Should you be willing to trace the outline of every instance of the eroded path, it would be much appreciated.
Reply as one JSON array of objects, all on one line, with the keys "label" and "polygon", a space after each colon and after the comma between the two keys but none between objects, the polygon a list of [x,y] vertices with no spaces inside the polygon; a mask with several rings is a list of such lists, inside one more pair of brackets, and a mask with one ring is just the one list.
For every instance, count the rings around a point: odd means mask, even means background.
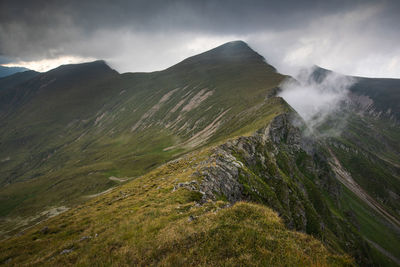
[{"label": "eroded path", "polygon": [[388,222],[392,224],[395,229],[400,232],[400,221],[385,210],[385,208],[367,193],[351,176],[351,174],[346,171],[332,151],[329,148],[328,150],[331,156],[331,160],[330,164],[333,170],[336,172],[338,180],[343,184],[350,190],[355,194],[369,206],[385,218]]}]

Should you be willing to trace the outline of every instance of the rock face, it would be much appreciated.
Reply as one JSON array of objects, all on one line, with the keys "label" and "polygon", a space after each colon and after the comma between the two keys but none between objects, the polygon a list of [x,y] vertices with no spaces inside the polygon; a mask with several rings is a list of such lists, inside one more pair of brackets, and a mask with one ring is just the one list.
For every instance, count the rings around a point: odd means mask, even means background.
[{"label": "rock face", "polygon": [[[305,157],[317,157],[317,144],[307,137],[303,137],[300,127],[303,126],[299,118],[293,114],[283,114],[274,118],[270,124],[249,137],[241,137],[216,148],[206,167],[202,170],[201,174],[203,181],[200,186],[200,190],[204,193],[202,200],[223,198],[232,203],[243,200],[259,201],[267,204],[279,212],[289,227],[306,232],[320,233],[323,224],[309,199],[307,190],[303,180],[306,176],[296,166],[296,158],[299,154]],[[319,174],[324,166],[316,166],[312,164],[307,167],[307,171],[319,179],[315,183],[323,187],[330,182],[332,186],[328,186],[333,197],[337,197],[340,191],[339,184],[335,183],[332,173],[326,173],[326,178]]]},{"label": "rock face", "polygon": [[243,192],[243,185],[239,181],[239,170],[244,166],[241,162],[236,160],[236,158],[220,147],[216,149],[215,153],[210,160],[213,166],[204,168],[201,173],[203,180],[200,186],[200,190],[204,192],[203,201],[210,199],[215,200],[220,197],[225,198],[232,203],[245,199]]},{"label": "rock face", "polygon": [[365,245],[357,234],[345,223],[337,218],[328,207],[327,197],[337,206],[342,186],[337,181],[334,173],[329,166],[327,157],[322,145],[315,139],[305,134],[305,127],[300,118],[294,113],[285,113],[274,118],[268,126],[261,129],[251,136],[237,138],[215,148],[205,167],[200,170],[198,174],[201,180],[199,191],[203,193],[202,201],[226,200],[232,203],[243,200],[256,202],[265,204],[279,213],[288,227],[294,229],[308,233],[323,239],[328,238],[331,246],[339,246],[361,258],[360,254],[365,254]]}]

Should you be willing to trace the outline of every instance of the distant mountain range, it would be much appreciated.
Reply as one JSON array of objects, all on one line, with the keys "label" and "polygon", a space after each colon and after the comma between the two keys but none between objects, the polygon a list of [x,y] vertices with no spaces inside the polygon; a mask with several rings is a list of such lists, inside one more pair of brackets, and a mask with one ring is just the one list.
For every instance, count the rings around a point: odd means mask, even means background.
[{"label": "distant mountain range", "polygon": [[[357,78],[340,109],[310,134],[306,121],[279,95],[283,83],[294,78],[280,73],[261,56],[242,41],[234,41],[187,59],[165,70],[149,73],[118,73],[102,61],[62,66],[44,73],[26,71],[0,79],[0,233],[4,239],[0,244],[0,262],[17,265],[120,265],[219,266],[223,265],[286,266],[397,266],[400,253],[400,79]],[[312,75],[317,83],[323,81],[330,71],[316,67]],[[344,126],[339,135],[326,135],[340,124]]]},{"label": "distant mountain range", "polygon": [[22,67],[9,67],[1,66],[0,64],[0,78],[4,77],[17,73],[27,71],[29,71],[29,69]]}]

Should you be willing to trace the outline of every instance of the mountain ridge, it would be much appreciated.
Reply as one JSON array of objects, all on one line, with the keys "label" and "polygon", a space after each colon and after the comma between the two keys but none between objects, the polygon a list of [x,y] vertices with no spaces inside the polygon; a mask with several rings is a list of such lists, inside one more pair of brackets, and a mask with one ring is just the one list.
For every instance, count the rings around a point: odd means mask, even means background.
[{"label": "mountain ridge", "polygon": [[[13,247],[14,240],[29,247],[31,240],[40,240],[31,248],[37,252],[34,261],[39,264],[55,258],[57,264],[72,264],[78,261],[77,257],[87,254],[93,260],[93,253],[100,252],[104,258],[104,243],[109,251],[139,248],[127,245],[126,240],[135,240],[135,231],[139,229],[127,222],[130,220],[137,222],[144,218],[154,218],[156,225],[151,235],[156,241],[170,231],[171,224],[178,218],[178,224],[187,230],[185,222],[196,221],[196,216],[211,216],[219,229],[221,223],[206,211],[221,209],[224,214],[234,214],[243,208],[268,207],[278,212],[287,229],[301,231],[320,240],[329,251],[321,259],[330,258],[329,253],[335,253],[337,260],[321,261],[322,265],[353,265],[344,253],[350,253],[355,262],[362,265],[386,261],[378,252],[367,245],[357,227],[361,227],[362,234],[373,224],[379,236],[367,237],[395,255],[396,248],[387,248],[388,243],[397,244],[395,231],[385,228],[379,217],[370,219],[373,212],[348,191],[335,177],[338,175],[329,163],[331,148],[342,162],[347,163],[340,150],[343,143],[354,146],[354,139],[323,140],[304,134],[307,127],[299,116],[282,98],[276,96],[282,82],[289,77],[276,72],[266,61],[243,42],[228,43],[164,70],[152,73],[117,73],[104,66],[106,62],[64,66],[53,72],[43,74],[24,84],[21,90],[36,91],[40,94],[24,96],[31,102],[16,107],[2,122],[6,127],[0,127],[0,199],[4,205],[0,209],[3,236],[17,233],[26,226],[42,221],[53,210],[72,208],[66,213],[13,237],[3,244],[8,249],[1,255],[0,261],[27,262],[28,255],[15,256],[18,246]],[[108,220],[114,211],[114,215],[129,218],[121,221],[130,225],[123,234],[117,223]],[[97,80],[95,71],[82,72],[78,78],[75,70],[93,66],[108,75]],[[149,204],[153,214],[167,214],[176,209],[171,217],[144,217],[138,211],[146,212]],[[96,220],[110,227],[103,239],[93,239],[100,232]],[[59,245],[48,253],[43,245],[53,241]],[[175,251],[165,258],[156,258],[159,264],[164,260],[172,264]],[[74,77],[65,82],[50,82],[54,77]],[[156,246],[144,247],[152,255],[160,253]],[[232,51],[241,51],[235,60],[226,60]],[[197,229],[194,236],[181,236],[184,240],[193,240],[199,234]],[[349,164],[343,164],[353,175],[355,169]],[[149,255],[142,263],[155,264]],[[241,222],[229,221],[235,230]],[[223,238],[231,237],[230,232],[220,232]],[[222,256],[221,247],[211,243]],[[355,180],[365,187],[365,183],[356,176]],[[128,203],[136,203],[131,213]],[[113,258],[122,263],[128,258]],[[303,243],[298,253],[305,253]],[[389,184],[392,176],[383,177]],[[89,210],[97,217],[91,220]],[[133,261],[141,262],[141,259],[134,256]],[[366,215],[353,207],[357,205]],[[254,204],[240,204],[240,200]],[[90,264],[86,257],[82,264]],[[115,212],[123,207],[124,213]],[[68,219],[74,217],[76,225]],[[69,241],[59,239],[65,235]],[[111,238],[116,234],[121,240]],[[140,242],[148,242],[140,236]],[[256,258],[257,252],[250,250]],[[25,216],[24,222],[18,216]],[[162,222],[168,222],[164,229]],[[262,234],[262,227],[256,232]],[[247,243],[249,236],[243,236]],[[75,241],[84,238],[85,242]]]},{"label": "mountain ridge", "polygon": [[314,65],[313,70],[310,76],[315,81],[319,83],[330,74],[336,74],[348,78],[353,79],[354,83],[348,88],[349,92],[358,96],[358,99],[354,98],[352,99],[359,105],[364,107],[365,111],[374,112],[374,110],[369,110],[367,109],[375,107],[377,116],[383,115],[391,116],[400,122],[400,93],[398,88],[400,88],[400,79],[390,78],[376,78],[356,76],[350,76],[342,74]]},{"label": "mountain ridge", "polygon": [[0,78],[6,77],[12,75],[16,73],[27,71],[29,71],[29,69],[22,67],[7,67],[0,65]]},{"label": "mountain ridge", "polygon": [[265,61],[264,57],[263,57],[255,51],[246,43],[240,40],[234,41],[223,44],[217,47],[207,51],[188,58],[170,67],[173,68],[180,64],[184,65],[196,63],[206,63],[211,60],[214,63],[220,61],[235,62],[239,61],[243,63],[245,61]]}]

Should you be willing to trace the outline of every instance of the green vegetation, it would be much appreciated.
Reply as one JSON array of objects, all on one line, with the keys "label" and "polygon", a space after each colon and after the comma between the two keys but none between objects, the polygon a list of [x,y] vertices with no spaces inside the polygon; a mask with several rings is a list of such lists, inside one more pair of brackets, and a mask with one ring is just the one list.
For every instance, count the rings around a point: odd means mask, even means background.
[{"label": "green vegetation", "polygon": [[193,180],[193,174],[199,167],[198,163],[208,157],[209,152],[203,151],[165,165],[105,195],[89,201],[85,204],[27,230],[21,236],[8,239],[0,245],[0,262],[17,266],[27,264],[46,266],[57,266],[74,264],[82,266],[105,265],[134,265],[145,266],[154,265],[179,266],[220,266],[224,265],[237,266],[263,266],[267,265],[282,266],[353,266],[353,261],[348,256],[332,254],[317,240],[304,234],[288,230],[274,211],[262,205],[240,202],[227,209],[225,201],[208,202],[201,206],[197,205],[198,193],[184,188],[173,190],[176,184]]},{"label": "green vegetation", "polygon": [[166,70],[152,73],[134,73],[118,74],[101,61],[83,64],[62,66],[49,72],[39,75],[15,88],[6,88],[0,92],[0,175],[1,226],[3,232],[20,225],[21,217],[28,219],[49,208],[60,206],[73,206],[87,199],[86,196],[95,194],[117,185],[118,181],[109,181],[109,176],[135,178],[176,157],[211,142],[219,142],[243,133],[253,131],[282,111],[283,101],[272,98],[266,101],[266,97],[285,78],[264,62],[263,58],[243,43],[237,42],[223,46],[186,60]]},{"label": "green vegetation", "polygon": [[[394,256],[400,254],[398,232],[339,182],[329,161],[331,150],[357,183],[394,216],[399,218],[400,166],[399,128],[388,108],[397,113],[395,100],[385,107],[383,98],[370,88],[363,92],[361,87],[353,87],[354,93],[365,93],[379,103],[374,111],[365,115],[350,109],[340,115],[348,122],[342,135],[328,138],[302,135],[306,125],[299,125],[301,120],[286,102],[275,95],[286,76],[280,74],[259,55],[242,42],[231,42],[189,59],[160,72],[118,74],[101,61],[60,67],[47,73],[23,73],[0,80],[0,236],[5,239],[0,244],[0,262],[12,265],[43,265],[52,266],[71,265],[90,266],[94,265],[233,266],[318,266],[387,265],[394,264],[380,250],[367,245],[373,242]],[[206,170],[216,170],[212,198],[197,187],[204,186]],[[343,122],[333,118],[320,128],[322,136]],[[229,178],[225,184],[217,184],[225,177]],[[184,183],[194,182],[196,190]],[[387,112],[382,117],[378,111]]]},{"label": "green vegetation", "polygon": [[[236,145],[224,145],[224,149],[234,156],[238,162],[244,163],[239,170],[239,181],[243,186],[243,193],[246,199],[267,205],[277,211],[287,226],[294,229],[308,233],[323,241],[332,251],[345,251],[358,259],[357,263],[361,265],[370,264],[371,260],[369,248],[358,233],[356,229],[352,228],[350,220],[341,214],[338,200],[341,187],[332,173],[329,167],[321,154],[323,150],[315,150],[315,154],[311,156],[303,151],[296,149],[296,145],[300,140],[294,141],[296,134],[289,124],[279,128],[281,132],[286,132],[284,127],[288,127],[288,132],[292,131],[293,136],[283,134],[279,144],[275,144],[270,141],[264,142],[262,137],[253,136],[245,138],[241,137],[239,143],[232,142]],[[275,156],[271,151],[279,151]]]},{"label": "green vegetation", "polygon": [[[375,112],[364,112],[350,109],[341,112],[339,116],[335,116],[319,130],[323,133],[333,129],[339,118],[345,118],[345,121],[338,122],[345,127],[339,135],[323,139],[325,144],[329,146],[342,165],[354,180],[358,184],[388,212],[399,220],[399,212],[400,208],[398,198],[400,191],[400,166],[396,163],[400,161],[400,149],[398,140],[400,140],[400,128],[396,122],[385,114],[377,116]],[[347,188],[344,188],[340,198],[340,208],[336,212],[342,217],[348,217],[356,229],[365,239],[373,242],[395,257],[400,256],[399,246],[400,234],[398,229],[379,215]],[[352,88],[354,92],[371,97],[374,101],[373,109],[384,111],[390,108],[394,110],[395,103],[391,101],[397,99],[396,93],[391,93],[386,90],[394,90],[394,88],[385,88],[385,81],[395,83],[395,81],[389,81],[385,79],[378,79],[369,87],[362,88],[361,84],[374,79],[366,79]],[[382,266],[396,266],[396,264],[371,245],[371,258]],[[392,98],[385,108],[383,100],[390,96]],[[383,91],[372,91],[371,87]],[[394,111],[391,115],[398,114]],[[383,82],[379,87],[380,82]]]},{"label": "green vegetation", "polygon": [[[347,211],[351,211],[355,216],[354,227],[359,227],[360,233],[368,239],[378,244],[386,250],[393,255],[400,255],[400,239],[398,238],[399,234],[392,227],[388,227],[386,222],[375,212],[364,203],[350,191],[348,189],[344,189],[343,196],[341,200],[341,209],[343,214]],[[386,258],[379,254],[381,253],[377,251],[374,253],[374,257],[380,257],[381,259],[375,261],[377,262],[383,262],[380,260]],[[386,259],[389,263],[391,261]]]}]

